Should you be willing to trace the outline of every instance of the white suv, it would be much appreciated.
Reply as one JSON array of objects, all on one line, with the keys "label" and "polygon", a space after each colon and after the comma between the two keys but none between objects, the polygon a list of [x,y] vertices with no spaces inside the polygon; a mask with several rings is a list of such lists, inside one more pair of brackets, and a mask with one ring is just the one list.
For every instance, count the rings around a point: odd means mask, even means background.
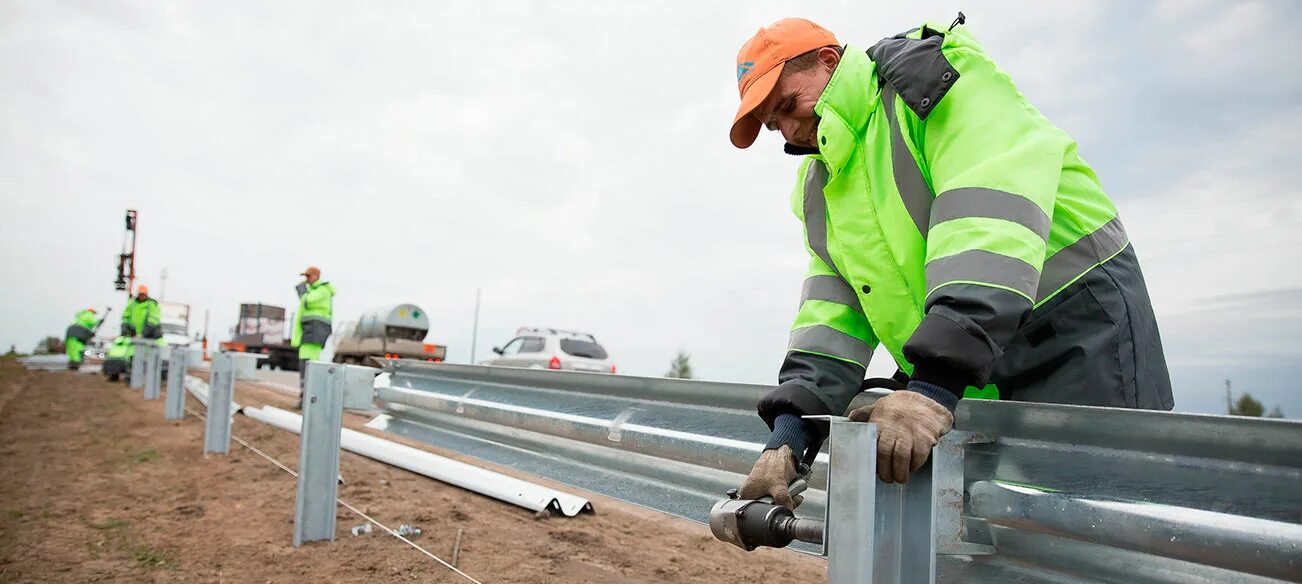
[{"label": "white suv", "polygon": [[609,359],[606,351],[591,334],[547,328],[525,327],[518,330],[515,338],[502,347],[492,349],[498,356],[481,363],[486,365],[609,373],[616,373],[616,366]]}]

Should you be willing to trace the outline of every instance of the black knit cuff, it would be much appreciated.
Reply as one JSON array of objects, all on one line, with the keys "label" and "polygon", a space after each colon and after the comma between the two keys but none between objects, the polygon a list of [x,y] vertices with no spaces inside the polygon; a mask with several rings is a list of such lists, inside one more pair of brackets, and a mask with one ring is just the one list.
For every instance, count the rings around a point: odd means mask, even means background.
[{"label": "black knit cuff", "polygon": [[806,421],[794,414],[785,413],[780,415],[775,419],[773,431],[767,444],[765,450],[777,449],[784,445],[790,446],[794,456],[798,461],[803,458],[812,433]]},{"label": "black knit cuff", "polygon": [[935,401],[944,407],[952,414],[955,410],[959,401],[959,397],[950,390],[935,384],[917,380],[913,380],[908,383],[907,390],[919,393]]}]

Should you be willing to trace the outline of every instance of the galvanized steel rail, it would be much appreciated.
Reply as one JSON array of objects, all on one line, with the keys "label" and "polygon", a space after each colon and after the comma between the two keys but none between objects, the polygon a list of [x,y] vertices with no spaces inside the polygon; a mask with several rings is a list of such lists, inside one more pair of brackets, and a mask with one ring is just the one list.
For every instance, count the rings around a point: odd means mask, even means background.
[{"label": "galvanized steel rail", "polygon": [[[956,428],[984,436],[960,446],[957,467],[937,475],[962,486],[962,496],[952,498],[962,511],[951,524],[938,519],[929,526],[940,554],[934,564],[934,581],[1081,582],[1256,582],[1302,581],[1302,422],[1044,404],[964,400],[956,413]],[[704,523],[710,505],[747,473],[769,433],[753,409],[769,386],[398,361],[375,381],[383,413],[371,425]],[[827,505],[827,457],[821,454],[799,515],[822,518]],[[989,549],[988,555],[959,555]]]}]

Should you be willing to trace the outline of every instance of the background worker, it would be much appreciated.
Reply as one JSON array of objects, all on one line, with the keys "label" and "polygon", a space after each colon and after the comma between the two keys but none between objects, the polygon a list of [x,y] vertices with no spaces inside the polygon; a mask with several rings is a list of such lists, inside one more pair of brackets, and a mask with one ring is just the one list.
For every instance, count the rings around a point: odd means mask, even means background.
[{"label": "background worker", "polygon": [[129,299],[123,314],[121,330],[123,336],[151,339],[158,339],[162,338],[161,329],[161,308],[156,300],[148,296],[148,287],[142,284],[137,287],[136,295]]},{"label": "background worker", "polygon": [[301,409],[303,396],[306,387],[307,365],[308,361],[319,359],[325,343],[332,331],[332,306],[335,289],[330,283],[321,280],[321,270],[313,265],[301,273],[305,280],[295,287],[299,297],[299,304],[295,316],[291,341],[291,345],[299,348],[300,395],[297,407]]},{"label": "background worker", "polygon": [[106,351],[102,371],[109,381],[118,381],[121,376],[129,372],[131,359],[133,355],[134,349],[131,337],[123,335],[115,338],[108,347]]},{"label": "background worker", "polygon": [[782,133],[787,153],[802,155],[791,207],[804,224],[809,266],[778,387],[761,400],[758,413],[774,430],[769,443],[740,490],[743,498],[773,497],[779,504],[795,505],[786,488],[796,474],[796,460],[816,451],[827,425],[803,421],[801,415],[842,414],[861,387],[868,362],[879,342],[891,353],[901,372],[897,390],[849,416],[878,424],[877,471],[882,481],[903,482],[924,463],[937,440],[951,429],[960,397],[984,395],[1000,399],[1170,410],[1174,404],[1159,334],[1138,260],[1115,209],[1090,167],[1078,156],[1076,142],[1032,107],[965,29],[962,15],[950,26],[932,24],[882,40],[869,49],[841,45],[830,31],[804,19],[786,19],[761,30],[741,48],[736,67],[742,102],[729,135],[736,148],[750,147],[762,127]]},{"label": "background worker", "polygon": [[96,318],[96,311],[92,308],[88,308],[77,313],[72,324],[68,327],[65,337],[65,347],[68,360],[68,369],[73,370],[79,369],[84,359],[84,352],[86,345],[91,339],[102,322],[103,318]]}]

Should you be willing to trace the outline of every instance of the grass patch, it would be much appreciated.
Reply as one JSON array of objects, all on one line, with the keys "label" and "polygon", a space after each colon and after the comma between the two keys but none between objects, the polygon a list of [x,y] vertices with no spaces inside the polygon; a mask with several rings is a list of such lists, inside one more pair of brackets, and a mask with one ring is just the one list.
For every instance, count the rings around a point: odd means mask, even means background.
[{"label": "grass patch", "polygon": [[22,518],[24,514],[21,510],[15,509],[11,509],[6,512],[7,517],[12,520],[17,520]]},{"label": "grass patch", "polygon": [[121,528],[129,526],[130,522],[126,520],[114,518],[108,518],[102,521],[92,522],[88,525],[94,529],[101,530],[108,530]]},{"label": "grass patch", "polygon": [[132,459],[134,463],[147,463],[159,459],[161,455],[153,448],[147,448],[132,455]]},{"label": "grass patch", "polygon": [[134,561],[139,565],[152,568],[165,567],[169,564],[170,560],[167,553],[157,550],[146,544],[137,544],[130,547],[130,553]]}]

